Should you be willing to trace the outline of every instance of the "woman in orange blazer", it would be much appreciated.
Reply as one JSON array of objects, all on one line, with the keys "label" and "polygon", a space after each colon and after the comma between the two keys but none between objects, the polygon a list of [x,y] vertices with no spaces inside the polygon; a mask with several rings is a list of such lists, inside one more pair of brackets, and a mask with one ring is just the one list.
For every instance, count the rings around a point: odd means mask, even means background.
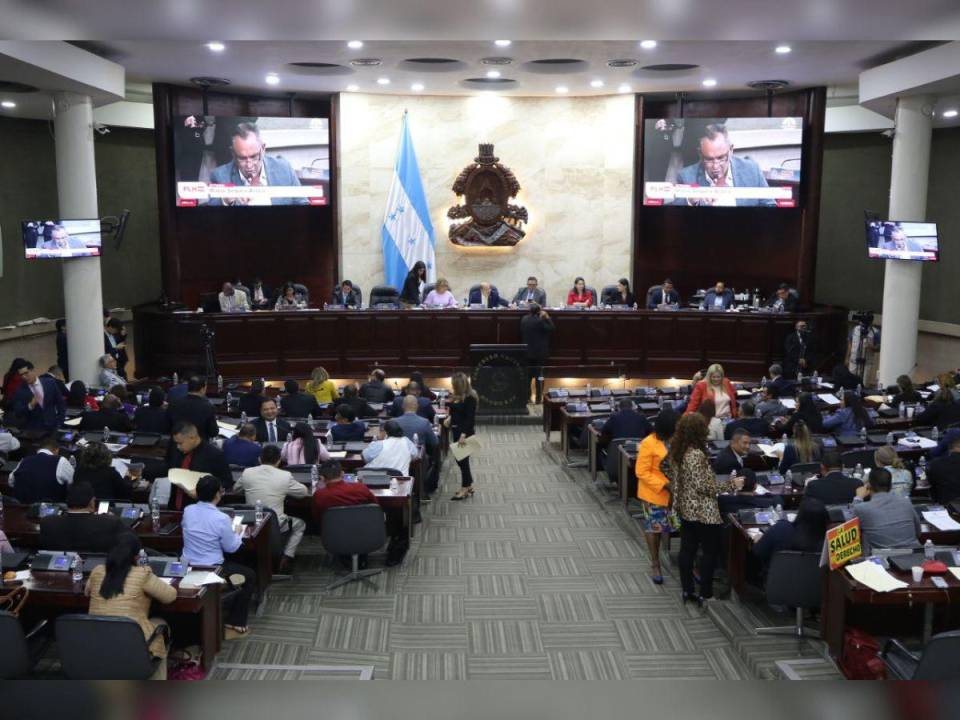
[{"label": "woman in orange blazer", "polygon": [[635,469],[637,480],[637,497],[640,501],[642,510],[640,517],[651,560],[652,580],[655,584],[664,584],[660,562],[660,551],[661,537],[679,527],[676,517],[670,509],[671,501],[668,479],[661,469],[661,464],[668,454],[667,444],[674,433],[676,417],[673,411],[665,408],[659,414],[654,423],[654,431],[646,436],[639,445]]},{"label": "woman in orange blazer", "polygon": [[733,385],[724,375],[724,370],[720,364],[713,364],[708,368],[704,379],[696,384],[685,412],[690,413],[697,411],[702,401],[710,396],[714,400],[716,408],[716,417],[723,418],[737,418],[737,408],[736,391]]}]

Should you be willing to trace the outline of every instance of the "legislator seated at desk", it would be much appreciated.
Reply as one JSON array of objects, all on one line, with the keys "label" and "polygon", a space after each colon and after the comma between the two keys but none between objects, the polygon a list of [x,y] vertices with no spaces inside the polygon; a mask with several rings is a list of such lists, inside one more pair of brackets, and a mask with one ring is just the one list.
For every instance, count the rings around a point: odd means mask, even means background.
[{"label": "legislator seated at desk", "polygon": [[468,297],[468,303],[470,306],[481,305],[485,308],[491,309],[499,307],[505,307],[509,305],[506,300],[501,298],[497,288],[488,282],[481,282],[478,286],[474,286],[470,291]]},{"label": "legislator seated at desk", "polygon": [[790,410],[774,395],[769,386],[765,386],[761,392],[761,399],[755,408],[755,415],[761,419],[769,426],[775,419],[789,416]]},{"label": "legislator seated at desk", "polygon": [[796,312],[798,304],[798,296],[796,290],[793,290],[787,283],[781,283],[773,295],[768,300],[767,305],[773,312]]},{"label": "legislator seated at desk", "polygon": [[817,498],[825,505],[838,505],[851,503],[862,483],[857,479],[842,473],[842,464],[840,452],[834,448],[830,448],[823,451],[820,477],[809,482],[805,488],[805,497]]},{"label": "legislator seated at desk", "polygon": [[298,295],[295,286],[290,283],[286,283],[282,288],[274,306],[274,311],[295,310],[302,309],[307,307],[307,299],[302,295]]},{"label": "legislator seated at desk", "polygon": [[792,397],[795,395],[797,387],[796,383],[784,376],[783,366],[777,363],[769,367],[768,371],[770,379],[766,383],[765,387],[773,398]]},{"label": "legislator seated at desk", "polygon": [[733,305],[733,291],[726,288],[724,282],[718,281],[713,288],[707,291],[701,304],[701,309],[709,311],[726,311]]},{"label": "legislator seated at desk", "polygon": [[912,381],[908,375],[899,375],[896,380],[897,391],[888,404],[892,407],[899,407],[902,403],[914,404],[922,402],[922,397],[919,392],[915,388]]},{"label": "legislator seated at desk", "polygon": [[20,427],[30,430],[54,430],[62,424],[65,418],[66,405],[65,400],[53,379],[39,376],[38,372],[31,362],[24,360],[17,371],[21,381],[13,395],[12,404],[14,419]]},{"label": "legislator seated at desk", "polygon": [[201,437],[196,427],[189,423],[183,422],[173,427],[172,441],[168,449],[167,468],[180,468],[202,473],[208,473],[218,478],[223,487],[229,489],[235,484],[228,464],[222,452]]},{"label": "legislator seated at desk", "polygon": [[753,552],[765,563],[769,563],[774,553],[784,550],[790,550],[804,552],[821,552],[829,521],[828,513],[824,503],[815,498],[805,496],[799,506],[797,514],[792,522],[784,517],[759,536],[754,536]]},{"label": "legislator seated at desk", "polygon": [[100,369],[98,379],[100,386],[104,388],[110,388],[119,385],[126,385],[127,381],[118,373],[118,363],[116,358],[109,354],[104,354],[98,361]]},{"label": "legislator seated at desk", "polygon": [[379,439],[371,443],[362,453],[366,468],[378,468],[398,470],[402,476],[409,476],[410,462],[419,456],[419,450],[415,444],[405,436],[403,429],[395,420],[390,420],[383,425]]},{"label": "legislator seated at desk", "polygon": [[859,518],[865,554],[881,548],[910,548],[919,547],[918,536],[920,532],[920,521],[909,498],[892,494],[892,475],[886,468],[873,468],[864,486],[857,491],[857,499],[852,508],[854,516]]},{"label": "legislator seated at desk", "polygon": [[285,419],[278,417],[279,411],[275,400],[266,397],[261,403],[259,415],[252,423],[256,430],[256,438],[258,442],[285,442],[288,434],[292,433],[292,425]]},{"label": "legislator seated at desk", "polygon": [[652,430],[650,423],[644,415],[637,410],[633,400],[625,398],[618,402],[618,410],[607,419],[601,429],[601,436],[608,441],[623,438],[645,438]]},{"label": "legislator seated at desk", "polygon": [[574,282],[574,286],[567,295],[566,305],[570,307],[581,308],[588,308],[592,307],[596,304],[597,300],[594,296],[594,292],[587,288],[583,277],[577,277]]},{"label": "legislator seated at desk", "polygon": [[808,464],[820,461],[823,450],[821,443],[813,437],[804,419],[800,419],[792,425],[792,438],[785,443],[779,467],[779,473],[784,474],[798,463]]},{"label": "legislator seated at desk", "polygon": [[286,416],[297,418],[306,418],[312,416],[318,416],[320,413],[319,405],[314,395],[301,391],[298,383],[294,380],[287,380],[284,384],[286,395],[280,398],[280,406]]},{"label": "legislator seated at desk", "polygon": [[647,309],[671,308],[675,308],[679,306],[680,298],[670,279],[665,279],[661,285],[652,289],[649,293],[646,305]]},{"label": "legislator seated at desk", "polygon": [[256,440],[256,427],[251,423],[245,423],[240,426],[236,435],[224,441],[222,449],[226,461],[230,466],[252,467],[258,464],[261,450],[261,446]]},{"label": "legislator seated at desk", "polygon": [[843,391],[840,409],[824,418],[823,427],[826,432],[834,432],[838,434],[853,434],[873,426],[873,422],[863,405],[860,396],[853,391]]},{"label": "legislator seated at desk", "polygon": [[719,453],[713,463],[714,472],[719,475],[727,475],[733,473],[742,474],[749,451],[751,440],[751,434],[744,428],[738,428],[732,435],[728,446]]},{"label": "legislator seated at desk", "polygon": [[930,464],[927,474],[931,489],[931,495],[934,500],[940,503],[949,503],[960,499],[960,434],[954,436],[949,446],[949,453],[945,456],[939,458]]},{"label": "legislator seated at desk", "polygon": [[85,445],[79,453],[73,479],[74,484],[89,483],[96,497],[101,500],[117,500],[126,501],[131,499],[133,492],[133,479],[128,473],[125,477],[113,466],[111,453],[104,443],[97,441],[93,441]]},{"label": "legislator seated at desk", "polygon": [[253,381],[249,391],[241,395],[238,399],[238,408],[241,414],[246,414],[250,419],[259,416],[261,404],[266,397],[264,390],[264,382],[258,379]]},{"label": "legislator seated at desk", "polygon": [[227,313],[240,312],[245,312],[251,310],[248,296],[244,290],[236,288],[229,282],[225,282],[218,296],[218,299],[221,312]]},{"label": "legislator seated at desk", "polygon": [[347,307],[360,307],[362,303],[362,299],[360,293],[354,286],[350,280],[343,280],[333,292],[331,298],[331,304],[336,306]]},{"label": "legislator seated at desk", "polygon": [[538,279],[534,276],[529,276],[525,287],[519,288],[513,298],[512,303],[516,305],[535,303],[543,307],[546,303],[546,294],[544,290],[538,286]]},{"label": "legislator seated at desk", "polygon": [[137,408],[134,414],[133,424],[136,431],[146,433],[169,434],[171,427],[169,416],[164,406],[164,392],[158,388],[152,388],[149,393],[147,404]]},{"label": "legislator seated at desk", "polygon": [[59,444],[56,435],[51,433],[40,439],[37,453],[23,458],[8,478],[8,485],[13,488],[14,497],[22,504],[31,504],[37,502],[62,502],[66,495],[66,490],[73,481],[74,469],[66,458],[60,456]]},{"label": "legislator seated at desk", "polygon": [[945,386],[941,386],[923,412],[917,416],[916,423],[923,426],[936,425],[941,432],[949,426],[960,421],[960,401],[954,400],[951,390]]},{"label": "legislator seated at desk", "polygon": [[206,396],[206,379],[198,376],[192,376],[188,379],[187,388],[188,392],[182,399],[171,401],[168,407],[168,413],[172,428],[181,423],[188,423],[194,427],[204,439],[208,440],[219,436],[219,429],[215,410]]},{"label": "legislator seated at desk", "polygon": [[404,413],[403,405],[405,398],[409,396],[415,397],[417,401],[417,413],[432,424],[434,420],[436,413],[430,401],[426,398],[421,396],[421,388],[417,382],[412,381],[406,386],[404,396],[395,398],[391,406],[390,415],[393,417],[398,417]]},{"label": "legislator seated at desk", "polygon": [[331,379],[327,371],[324,367],[320,366],[314,368],[311,373],[311,377],[306,385],[305,391],[313,396],[319,404],[327,404],[336,402],[339,396],[339,391],[336,385]]},{"label": "legislator seated at desk", "polygon": [[248,298],[253,309],[260,310],[265,310],[273,308],[274,298],[273,290],[264,284],[260,278],[255,278],[250,285],[250,294]]},{"label": "legislator seated at desk", "polygon": [[423,300],[422,305],[426,307],[449,308],[453,308],[458,307],[456,299],[450,288],[449,282],[444,278],[440,277],[437,280],[434,288],[427,293]]},{"label": "legislator seated at desk", "polygon": [[128,531],[120,518],[110,513],[100,515],[96,514],[96,498],[90,483],[76,483],[71,486],[67,494],[67,512],[62,515],[45,517],[40,520],[39,549],[97,553],[107,553],[117,542],[120,535]]},{"label": "legislator seated at desk", "polygon": [[362,441],[366,433],[366,424],[362,421],[357,420],[352,408],[348,405],[341,404],[337,408],[335,418],[335,423],[330,429],[330,438],[332,442],[340,443],[354,441]]},{"label": "legislator seated at desk", "polygon": [[403,413],[393,420],[401,427],[405,436],[412,441],[417,437],[426,447],[429,453],[433,452],[439,443],[433,428],[432,423],[418,413],[420,398],[412,395],[404,396],[402,407]]},{"label": "legislator seated at desk", "polygon": [[757,487],[756,474],[751,469],[744,469],[742,473],[744,480],[742,488],[734,493],[718,495],[718,504],[721,515],[725,520],[728,514],[735,513],[742,509],[760,509],[772,507],[782,503],[782,497],[771,493],[757,494]]},{"label": "legislator seated at desk", "polygon": [[354,383],[350,383],[342,388],[342,396],[338,404],[344,404],[350,406],[354,411],[357,418],[369,418],[376,417],[378,413],[367,401],[359,396],[357,387]]},{"label": "legislator seated at desk", "polygon": [[111,394],[106,394],[101,402],[99,410],[93,411],[86,411],[82,414],[79,429],[85,431],[100,431],[105,427],[116,432],[131,432],[134,428],[133,424],[129,417],[122,409],[122,403],[117,397]]},{"label": "legislator seated at desk", "polygon": [[794,427],[797,422],[802,419],[806,424],[811,433],[818,434],[823,434],[823,417],[817,408],[815,399],[813,394],[805,392],[799,395],[797,403],[797,409],[788,417],[787,421],[781,428],[782,433],[792,436]]},{"label": "legislator seated at desk", "polygon": [[602,294],[601,300],[604,305],[633,307],[636,301],[634,294],[630,288],[629,280],[626,278],[620,278],[616,286],[609,291],[605,290]]},{"label": "legislator seated at desk", "polygon": [[326,447],[314,434],[313,429],[306,423],[302,422],[295,425],[292,432],[293,438],[290,442],[284,444],[281,453],[281,461],[287,465],[314,465],[330,459],[330,454]]},{"label": "legislator seated at desk", "polygon": [[362,384],[359,390],[359,396],[367,401],[371,403],[383,403],[392,402],[395,396],[394,391],[385,383],[385,372],[378,368],[371,372],[367,382]]}]

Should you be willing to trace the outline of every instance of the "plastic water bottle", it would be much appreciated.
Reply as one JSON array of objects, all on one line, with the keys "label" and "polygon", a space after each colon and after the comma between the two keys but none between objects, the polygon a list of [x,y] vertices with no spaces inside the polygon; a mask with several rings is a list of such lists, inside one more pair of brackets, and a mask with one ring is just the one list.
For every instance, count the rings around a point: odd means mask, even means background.
[{"label": "plastic water bottle", "polygon": [[863,475],[863,469],[862,464],[858,462],[855,467],[853,475],[857,480],[862,479]]},{"label": "plastic water bottle", "polygon": [[146,552],[144,549],[140,549],[138,556],[138,566],[145,567],[149,565],[148,557]]},{"label": "plastic water bottle", "polygon": [[70,564],[71,578],[73,583],[82,583],[83,575],[82,563],[78,554],[73,554]]},{"label": "plastic water bottle", "polygon": [[586,386],[586,393],[588,398],[591,396],[592,392],[592,387],[591,383],[588,382]]},{"label": "plastic water bottle", "polygon": [[918,487],[926,487],[926,479],[927,461],[925,456],[922,456],[916,468],[916,479]]},{"label": "plastic water bottle", "polygon": [[413,438],[413,442],[415,446],[419,448],[420,446],[420,437],[418,433],[414,433]]},{"label": "plastic water bottle", "polygon": [[172,375],[172,384],[175,385],[179,384],[179,378],[178,374],[175,370]]},{"label": "plastic water bottle", "polygon": [[775,515],[777,520],[781,519],[784,517],[782,505],[778,504],[777,504],[775,508]]},{"label": "plastic water bottle", "polygon": [[396,477],[392,477],[390,483],[390,492],[395,494],[395,493],[399,492],[399,482]]},{"label": "plastic water bottle", "polygon": [[892,432],[888,432],[886,436],[886,444],[891,446],[894,445],[894,436]]},{"label": "plastic water bottle", "polygon": [[150,504],[151,521],[154,529],[156,529],[159,527],[160,519],[160,509],[159,502],[155,499],[153,499]]},{"label": "plastic water bottle", "polygon": [[440,410],[444,410],[445,408],[446,397],[445,393],[442,393],[439,398],[439,406]]},{"label": "plastic water bottle", "polygon": [[246,412],[242,410],[240,417],[240,419],[242,424],[246,424],[248,422],[248,418]]},{"label": "plastic water bottle", "polygon": [[110,439],[110,431],[108,426],[104,426],[103,431],[102,438],[104,443],[108,443]]},{"label": "plastic water bottle", "polygon": [[793,483],[793,475],[792,470],[788,469],[785,475],[785,482],[787,487],[792,487]]},{"label": "plastic water bottle", "polygon": [[313,413],[309,414],[307,419],[308,425],[311,429],[315,429],[315,420],[312,414]]},{"label": "plastic water bottle", "polygon": [[232,393],[228,391],[225,396],[226,407],[229,412],[230,405],[232,404],[233,398]]},{"label": "plastic water bottle", "polygon": [[820,378],[818,373],[815,369],[812,376],[813,384],[818,387],[819,387],[820,383]]},{"label": "plastic water bottle", "polygon": [[613,396],[611,395],[609,399],[609,409],[612,413],[615,409],[615,401]]},{"label": "plastic water bottle", "polygon": [[311,478],[311,493],[316,492],[317,488],[318,488],[320,475],[318,465],[315,464],[311,466],[310,476]]},{"label": "plastic water bottle", "polygon": [[939,442],[939,430],[937,426],[932,427],[930,435],[931,439],[935,442]]},{"label": "plastic water bottle", "polygon": [[857,395],[862,395],[862,384],[858,384],[856,391]]},{"label": "plastic water bottle", "polygon": [[137,405],[142,407],[144,399],[144,396],[141,392],[136,395]]},{"label": "plastic water bottle", "polygon": [[223,391],[224,384],[223,380],[223,376],[220,374],[218,374],[217,379],[217,389],[218,393],[222,393]]},{"label": "plastic water bottle", "polygon": [[77,461],[75,456],[71,455],[69,459],[70,466],[71,465],[75,469],[77,465]]},{"label": "plastic water bottle", "polygon": [[263,505],[262,501],[258,499],[255,503],[255,522],[258,524],[263,521],[264,514],[263,509]]},{"label": "plastic water bottle", "polygon": [[782,441],[785,445],[788,441],[788,438],[786,433],[783,433],[781,437],[781,443]]},{"label": "plastic water bottle", "polygon": [[765,388],[767,384],[767,380],[765,376],[762,376],[760,383],[760,388]]},{"label": "plastic water bottle", "polygon": [[924,544],[924,560],[935,560],[935,554],[934,545],[931,539],[928,538]]},{"label": "plastic water bottle", "polygon": [[288,432],[286,436],[286,442],[290,444],[293,440],[293,436],[292,432]]},{"label": "plastic water bottle", "polygon": [[867,441],[867,432],[865,427],[861,427],[859,432],[859,436],[862,443]]},{"label": "plastic water bottle", "polygon": [[906,414],[906,404],[902,402],[901,402],[899,406],[899,409],[898,414],[900,418],[905,418]]}]

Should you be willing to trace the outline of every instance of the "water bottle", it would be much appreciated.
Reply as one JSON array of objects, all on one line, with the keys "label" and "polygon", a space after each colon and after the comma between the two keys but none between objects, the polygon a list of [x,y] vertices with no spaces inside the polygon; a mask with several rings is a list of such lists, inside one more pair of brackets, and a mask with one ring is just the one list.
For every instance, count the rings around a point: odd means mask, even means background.
[{"label": "water bottle", "polygon": [[611,395],[609,399],[609,409],[612,413],[615,409],[615,404],[614,397]]},{"label": "water bottle", "polygon": [[77,463],[77,461],[75,456],[71,455],[69,458],[69,462],[72,467],[76,469]]},{"label": "water bottle", "polygon": [[592,392],[592,387],[591,383],[588,382],[586,386],[586,393],[588,398],[591,396]]},{"label": "water bottle", "polygon": [[222,393],[223,391],[224,384],[223,380],[223,376],[220,374],[218,374],[217,379],[217,389],[218,393]]},{"label": "water bottle", "polygon": [[308,426],[312,429],[316,428],[315,427],[315,421],[314,417],[311,412],[308,416],[307,420]]},{"label": "water bottle", "polygon": [[785,475],[785,482],[787,487],[792,487],[793,483],[793,475],[792,470],[788,469]]},{"label": "water bottle", "polygon": [[82,583],[83,575],[82,563],[78,554],[73,554],[70,564],[71,577],[73,584]]},{"label": "water bottle", "polygon": [[939,430],[937,426],[932,427],[930,435],[931,439],[935,442],[939,442]]},{"label": "water bottle", "polygon": [[813,384],[818,387],[819,387],[820,383],[820,378],[818,373],[815,369],[812,376]]},{"label": "water bottle", "polygon": [[293,436],[292,432],[288,432],[286,436],[286,442],[290,444],[293,440]]},{"label": "water bottle", "polygon": [[399,492],[399,482],[396,477],[392,477],[390,481],[390,492],[395,494],[395,493]]},{"label": "water bottle", "polygon": [[867,432],[865,427],[861,427],[859,433],[860,440],[865,443],[867,440]]},{"label": "water bottle", "polygon": [[104,443],[108,443],[110,439],[110,431],[108,426],[104,426],[103,430],[102,439]]},{"label": "water bottle", "polygon": [[899,410],[898,414],[900,418],[905,418],[906,416],[906,404],[902,402],[901,402],[899,406]]},{"label": "water bottle", "polygon": [[263,505],[262,501],[258,499],[255,503],[255,522],[259,525],[263,520],[264,515],[263,512]]},{"label": "water bottle", "polygon": [[760,383],[760,385],[761,389],[766,387],[767,383],[767,381],[766,376],[762,376]]},{"label": "water bottle", "polygon": [[894,436],[892,432],[888,432],[886,436],[886,444],[892,446],[894,443]]},{"label": "water bottle", "polygon": [[788,441],[788,438],[786,433],[783,433],[781,437],[781,443],[782,441],[785,445]]},{"label": "water bottle", "polygon": [[924,558],[927,562],[935,559],[935,554],[934,545],[931,539],[928,538],[924,544]]},{"label": "water bottle", "polygon": [[413,442],[415,446],[419,448],[420,446],[420,437],[418,433],[414,433],[413,438]]},{"label": "water bottle", "polygon": [[799,368],[798,370],[796,380],[799,385],[802,381],[802,372]]},{"label": "water bottle", "polygon": [[315,464],[311,466],[311,493],[316,492],[317,488],[318,488],[320,475],[318,465]]},{"label": "water bottle", "polygon": [[784,517],[782,505],[781,504],[777,504],[775,508],[775,516],[777,520],[781,519]]},{"label": "water bottle", "polygon": [[159,527],[160,519],[160,509],[159,502],[155,499],[153,499],[150,504],[151,521],[154,529],[156,529]]},{"label": "water bottle", "polygon": [[856,391],[857,395],[862,395],[862,384],[858,384]]},{"label": "water bottle", "polygon": [[172,375],[172,384],[175,385],[179,384],[179,378],[178,374],[175,370]]},{"label": "water bottle", "polygon": [[862,464],[858,462],[855,467],[853,475],[856,479],[860,480],[863,476],[863,469]]},{"label": "water bottle", "polygon": [[242,424],[246,424],[248,422],[248,418],[246,413],[245,411],[241,411],[240,419]]},{"label": "water bottle", "polygon": [[927,461],[925,456],[922,456],[916,468],[916,483],[918,487],[926,487],[926,479]]},{"label": "water bottle", "polygon": [[439,406],[440,410],[444,410],[445,408],[446,397],[445,393],[441,393],[440,397],[439,398]]},{"label": "water bottle", "polygon": [[141,392],[136,395],[137,404],[138,406],[142,406],[143,404],[144,396]]},{"label": "water bottle", "polygon": [[233,399],[232,393],[228,391],[225,396],[226,408],[228,412],[232,403]]},{"label": "water bottle", "polygon": [[141,567],[147,567],[149,564],[147,553],[144,549],[140,549],[138,556],[138,565]]}]

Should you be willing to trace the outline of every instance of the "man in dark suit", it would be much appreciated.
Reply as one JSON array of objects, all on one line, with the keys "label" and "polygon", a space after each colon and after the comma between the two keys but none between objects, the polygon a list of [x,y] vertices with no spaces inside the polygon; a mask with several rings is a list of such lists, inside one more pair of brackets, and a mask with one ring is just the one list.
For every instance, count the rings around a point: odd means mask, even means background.
[{"label": "man in dark suit", "polygon": [[265,398],[261,404],[259,417],[252,422],[256,430],[256,438],[258,442],[285,442],[288,434],[293,432],[293,426],[284,419],[278,417],[278,408],[276,403],[273,399]]},{"label": "man in dark suit", "polygon": [[842,462],[840,452],[835,449],[826,449],[821,460],[821,474],[819,478],[808,483],[804,492],[805,497],[813,497],[828,505],[848,504],[852,502],[858,489],[863,487],[861,481],[842,473]]},{"label": "man in dark suit", "polygon": [[757,484],[755,471],[749,469],[743,469],[742,473],[744,480],[742,489],[733,494],[721,494],[718,498],[718,503],[722,518],[726,518],[728,514],[737,512],[741,509],[758,509],[769,508],[782,503],[782,496],[770,493],[762,495],[756,495]]},{"label": "man in dark suit", "polygon": [[715,473],[726,475],[735,470],[738,474],[742,474],[749,451],[751,436],[747,430],[739,428],[732,435],[729,445],[720,452],[714,461],[713,465]]},{"label": "man in dark suit", "polygon": [[370,403],[383,403],[392,402],[395,396],[395,392],[384,383],[385,377],[385,372],[378,368],[371,372],[368,381],[362,385],[359,390],[359,395]]},{"label": "man in dark suit", "polygon": [[58,440],[56,433],[50,433],[40,438],[38,451],[34,454],[25,456],[9,476],[8,484],[13,490],[14,497],[22,504],[28,505],[37,502],[60,502],[65,498],[67,489],[73,481],[74,469],[66,458],[60,456]]},{"label": "man in dark suit", "polygon": [[651,432],[652,428],[646,417],[636,409],[633,401],[627,397],[619,401],[618,410],[607,419],[601,429],[601,437],[608,441],[623,438],[644,438]]},{"label": "man in dark suit", "polygon": [[679,295],[676,291],[671,279],[665,279],[659,288],[655,289],[650,295],[649,301],[647,304],[647,309],[656,309],[662,306],[667,306],[669,307],[678,306],[680,301]]},{"label": "man in dark suit", "polygon": [[152,388],[149,393],[147,405],[140,406],[135,411],[133,424],[136,431],[163,434],[169,434],[171,428],[170,419],[164,407],[164,392],[158,388]]},{"label": "man in dark suit", "polygon": [[335,423],[330,429],[330,440],[336,443],[358,441],[363,441],[366,434],[366,425],[363,421],[357,420],[355,415],[351,407],[347,405],[342,404],[336,407]]},{"label": "man in dark suit", "polygon": [[331,304],[346,307],[359,307],[361,304],[361,298],[350,280],[344,280],[336,290],[332,294]]},{"label": "man in dark suit", "polygon": [[82,414],[79,429],[83,431],[100,431],[105,427],[116,432],[131,432],[133,428],[133,423],[123,410],[121,401],[114,395],[106,394],[101,402],[99,410],[93,411],[86,411]]},{"label": "man in dark suit", "polygon": [[[274,187],[297,187],[301,184],[289,162],[282,157],[270,157],[265,154],[267,149],[260,136],[259,128],[253,123],[239,123],[231,134],[231,149],[234,157],[233,161],[217,167],[210,174],[210,183],[243,187],[265,186]],[[221,201],[219,198],[207,201],[210,206],[225,204],[237,205],[307,205],[309,201],[304,197],[272,197],[263,200],[240,198]]]},{"label": "man in dark suit", "polygon": [[554,329],[554,325],[548,313],[538,303],[530,303],[528,313],[521,321],[521,338],[526,347],[526,356],[528,367],[528,381],[535,380],[535,396],[537,404],[542,401],[543,383],[543,368],[549,356],[550,337]]},{"label": "man in dark suit", "polygon": [[23,367],[18,371],[23,381],[15,393],[13,400],[13,409],[16,420],[25,430],[55,430],[61,425],[65,418],[66,404],[63,396],[52,378],[39,377],[37,371],[31,362],[26,361]]},{"label": "man in dark suit", "polygon": [[481,282],[479,287],[469,292],[468,305],[475,305],[480,304],[489,309],[508,305],[507,301],[500,298],[499,294],[497,289],[491,286],[490,282]]},{"label": "man in dark suit", "polygon": [[306,418],[310,416],[318,417],[320,413],[320,407],[313,395],[301,391],[297,382],[293,380],[286,380],[285,385],[286,395],[280,399],[281,408],[287,416],[297,418]]},{"label": "man in dark suit", "polygon": [[242,394],[238,399],[238,408],[241,413],[245,413],[248,417],[253,418],[257,417],[260,412],[260,407],[263,401],[266,397],[264,393],[264,384],[262,380],[254,380],[251,384],[250,390],[246,393]]},{"label": "man in dark suit", "polygon": [[226,440],[223,445],[223,454],[228,464],[245,467],[252,467],[259,464],[259,459],[262,448],[256,440],[256,429],[252,423],[245,423],[240,426],[236,435]]},{"label": "man in dark suit", "polygon": [[198,376],[191,376],[188,380],[187,386],[188,392],[182,399],[170,402],[168,409],[171,426],[184,422],[192,424],[206,441],[219,435],[219,428],[214,408],[206,396],[206,379]]},{"label": "man in dark suit", "polygon": [[368,402],[359,396],[357,386],[352,383],[345,386],[342,391],[342,397],[339,403],[350,406],[353,410],[357,418],[364,418],[375,417],[378,413]]},{"label": "man in dark suit", "polygon": [[261,278],[255,278],[249,287],[250,291],[248,298],[252,309],[273,309],[275,300],[273,290],[262,282]]},{"label": "man in dark suit", "polygon": [[783,368],[787,377],[795,377],[798,372],[808,372],[808,368],[813,366],[812,359],[813,355],[811,338],[806,321],[802,320],[796,322],[794,331],[785,338],[784,346],[785,350]]},{"label": "man in dark suit", "polygon": [[69,389],[66,384],[64,371],[59,365],[54,365],[49,367],[47,371],[40,376],[43,378],[47,378],[52,379],[65,399],[69,396]]},{"label": "man in dark suit", "polygon": [[956,435],[948,445],[949,455],[938,458],[930,464],[927,475],[931,488],[931,495],[934,500],[942,504],[949,503],[960,498],[960,435]]},{"label": "man in dark suit", "polygon": [[182,422],[174,426],[172,437],[167,456],[167,469],[179,468],[217,476],[224,488],[229,489],[235,484],[228,464],[222,452],[204,439],[195,426],[187,422]]},{"label": "man in dark suit", "polygon": [[58,516],[50,516],[40,519],[39,549],[48,550],[99,553],[108,553],[115,545],[120,534],[129,532],[119,517],[109,513],[101,515],[96,514],[96,500],[92,486],[87,482],[72,484],[67,493],[67,514]]},{"label": "man in dark suit", "polygon": [[421,396],[421,388],[417,382],[411,380],[405,388],[405,395],[394,399],[390,413],[391,417],[397,418],[404,414],[404,400],[405,396],[412,395],[417,399],[418,407],[417,414],[427,420],[432,424],[435,418],[435,411],[432,405],[428,399]]},{"label": "man in dark suit", "polygon": [[702,309],[709,311],[725,311],[731,307],[733,300],[733,291],[726,289],[724,282],[718,280],[715,287],[706,292],[702,305]]},{"label": "man in dark suit", "polygon": [[726,424],[724,428],[724,438],[730,441],[737,430],[744,430],[750,435],[756,437],[763,437],[767,435],[770,429],[770,424],[761,417],[755,417],[756,409],[756,405],[751,401],[745,401],[739,408],[739,418]]},{"label": "man in dark suit", "polygon": [[770,379],[766,386],[773,398],[788,397],[792,397],[796,391],[795,383],[783,376],[783,367],[779,364],[773,364],[769,368]]},{"label": "man in dark suit", "polygon": [[796,312],[798,301],[796,294],[792,292],[789,286],[785,283],[781,283],[778,287],[773,296],[769,299],[767,304],[769,308],[775,312]]},{"label": "man in dark suit", "polygon": [[526,287],[519,288],[512,301],[513,305],[528,304],[535,303],[541,306],[546,304],[546,292],[538,286],[538,279],[534,276],[528,277]]}]

